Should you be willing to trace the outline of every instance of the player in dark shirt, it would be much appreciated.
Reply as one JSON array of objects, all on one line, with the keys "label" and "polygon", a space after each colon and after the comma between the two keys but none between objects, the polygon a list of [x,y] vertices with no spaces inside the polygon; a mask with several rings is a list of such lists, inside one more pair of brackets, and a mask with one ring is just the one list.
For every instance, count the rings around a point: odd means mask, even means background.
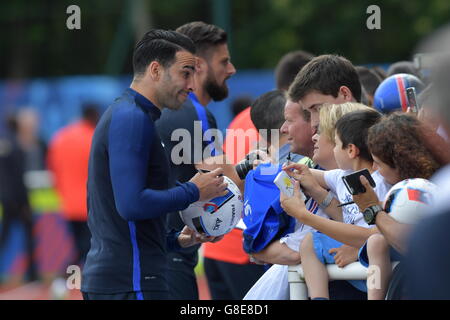
[{"label": "player in dark shirt", "polygon": [[25,184],[24,175],[26,170],[25,153],[17,138],[18,132],[17,116],[11,116],[7,120],[7,130],[0,133],[0,203],[2,207],[2,222],[0,228],[0,253],[7,246],[8,240],[15,222],[19,222],[23,226],[25,235],[26,261],[28,265],[27,276],[27,281],[34,281],[37,277],[36,265],[34,260],[33,221],[32,209],[28,197],[28,191]]},{"label": "player in dark shirt", "polygon": [[82,290],[84,299],[169,299],[166,275],[166,257],[168,250],[178,250],[184,247],[216,239],[197,234],[186,226],[181,232],[166,231],[166,213],[185,209],[193,202],[225,194],[226,185],[221,176],[222,168],[208,173],[198,174],[185,183],[176,183],[171,177],[169,164],[164,147],[155,128],[154,121],[159,118],[162,108],[178,109],[193,89],[193,76],[195,69],[195,47],[190,39],[174,31],[152,30],[144,35],[143,39],[136,45],[133,56],[134,78],[132,84],[105,112],[98,124],[93,137],[89,165],[88,188],[88,225],[92,234],[91,245],[83,271]]},{"label": "player in dark shirt", "polygon": [[[201,164],[206,158],[220,154],[221,142],[207,139],[208,135],[204,133],[218,128],[213,114],[205,107],[212,101],[219,101],[224,99],[229,95],[226,80],[234,74],[236,70],[231,62],[227,44],[227,33],[217,26],[197,21],[188,23],[179,27],[177,31],[189,37],[195,44],[197,58],[195,88],[189,95],[182,107],[178,110],[165,109],[162,113],[161,117],[156,123],[156,127],[169,153],[171,168],[175,179],[181,182],[185,182],[191,179],[197,171],[196,165]],[[198,253],[199,245],[169,253],[168,270],[168,279],[171,289],[171,299],[198,300],[198,291],[194,269],[198,261]],[[172,212],[168,217],[168,226],[180,231],[184,224],[177,212]],[[229,165],[224,168],[224,174],[233,179],[229,172],[234,170],[234,166]],[[188,143],[182,136],[183,132],[176,130],[184,130],[184,133],[189,135]],[[184,144],[187,148],[180,151],[179,144]]]},{"label": "player in dark shirt", "polygon": [[[167,152],[167,156],[171,159],[171,154],[179,143],[183,143],[183,139],[177,140],[172,140],[172,133],[178,129],[184,129],[186,134],[188,133],[190,138],[190,143],[186,146],[188,150],[182,150],[174,156],[179,157],[179,160],[174,162],[169,160],[171,168],[171,174],[174,179],[180,182],[187,182],[198,172],[194,162],[195,158],[194,153],[196,152],[202,155],[204,149],[211,143],[208,141],[202,141],[203,133],[199,125],[199,119],[196,108],[192,102],[192,92],[180,110],[175,110],[165,109],[160,118],[155,124],[156,129],[159,134]],[[193,271],[198,261],[197,251],[200,245],[196,245],[173,252],[169,253],[169,271],[174,267],[177,271],[180,259],[184,260],[183,264],[187,263]],[[168,227],[171,229],[180,230],[185,226],[182,221],[178,212],[173,212],[168,215]],[[205,112],[208,128],[217,128],[216,120],[210,111],[205,108]],[[191,286],[186,289],[190,291],[196,289],[195,285]],[[178,285],[176,291],[179,292],[179,281],[175,281]],[[195,137],[198,137],[200,143],[196,143]],[[202,156],[196,161],[203,161]],[[196,148],[196,144],[200,146],[200,148]]]}]

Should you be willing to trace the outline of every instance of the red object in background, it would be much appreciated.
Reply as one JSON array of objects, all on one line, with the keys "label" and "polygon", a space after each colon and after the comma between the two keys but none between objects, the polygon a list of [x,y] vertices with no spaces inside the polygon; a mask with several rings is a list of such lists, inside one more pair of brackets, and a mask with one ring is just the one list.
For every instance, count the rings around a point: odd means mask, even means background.
[{"label": "red object in background", "polygon": [[[251,108],[249,107],[239,113],[230,124],[227,130],[236,130],[240,129],[249,133],[251,133],[243,137],[242,136],[230,135],[227,134],[223,148],[229,160],[230,160],[235,164],[242,160],[247,155],[257,142],[259,138],[258,132],[257,131],[251,120],[250,113]],[[235,264],[246,264],[250,262],[249,257],[243,249],[243,231],[235,228],[230,233],[226,234],[222,240],[216,243],[203,243],[204,256],[208,258]],[[232,145],[231,152],[227,152],[227,144],[228,146]],[[245,148],[238,148],[238,145],[245,146]],[[245,143],[244,145],[241,139],[245,139]],[[234,142],[230,140],[234,138]]]},{"label": "red object in background", "polygon": [[35,253],[35,259],[38,264],[38,272],[41,274],[53,274],[66,275],[67,266],[74,261],[75,256],[74,243],[72,236],[65,221],[57,214],[42,214],[36,222],[34,229],[34,234],[36,246]]},{"label": "red object in background", "polygon": [[86,205],[87,193],[86,189],[88,174],[88,162],[92,138],[95,127],[87,121],[81,120],[62,129],[56,133],[49,146],[47,163],[53,174],[55,187],[61,200],[61,211],[66,219],[72,221],[87,221],[87,203]]},{"label": "red object in background", "polygon": [[[34,253],[37,270],[39,275],[65,275],[67,267],[75,259],[75,254],[73,238],[68,229],[66,221],[61,217],[59,213],[44,213],[36,216],[33,230],[33,234],[35,245]],[[12,229],[8,242],[8,247],[1,252],[1,270],[4,272],[3,276],[6,280],[11,277],[24,276],[27,266],[24,243],[24,233],[20,224],[16,224]]]},{"label": "red object in background", "polygon": [[239,113],[232,121],[227,129],[227,132],[231,132],[231,130],[240,130],[248,134],[244,136],[240,135],[227,134],[223,146],[224,153],[226,153],[228,160],[235,164],[236,164],[244,158],[256,144],[259,138],[259,135],[251,119],[250,114],[250,106]]}]

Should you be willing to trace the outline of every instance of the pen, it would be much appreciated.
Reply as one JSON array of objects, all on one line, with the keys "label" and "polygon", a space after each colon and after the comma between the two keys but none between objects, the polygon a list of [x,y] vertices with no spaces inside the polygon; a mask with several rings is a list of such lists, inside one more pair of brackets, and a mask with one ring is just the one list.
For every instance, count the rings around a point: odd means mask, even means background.
[{"label": "pen", "polygon": [[[197,172],[201,174],[206,173],[212,172],[210,170],[202,169],[197,168]],[[223,176],[223,174],[220,174],[219,177]]]},{"label": "pen", "polygon": [[354,201],[351,201],[346,203],[340,204],[336,207],[340,207],[349,205],[354,204]]}]

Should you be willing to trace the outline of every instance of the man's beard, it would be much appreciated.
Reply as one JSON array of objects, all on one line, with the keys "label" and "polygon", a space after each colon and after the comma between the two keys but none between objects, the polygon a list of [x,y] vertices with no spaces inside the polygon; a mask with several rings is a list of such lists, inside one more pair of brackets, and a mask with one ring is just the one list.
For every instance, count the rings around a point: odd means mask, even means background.
[{"label": "man's beard", "polygon": [[177,98],[172,95],[165,95],[161,100],[162,107],[165,108],[173,110],[179,110],[182,106],[184,102],[180,102]]},{"label": "man's beard", "polygon": [[213,80],[212,77],[208,77],[208,78],[205,83],[204,88],[213,101],[221,101],[225,99],[228,95],[228,88],[225,82],[224,82],[222,86],[219,85],[216,80]]},{"label": "man's beard", "polygon": [[157,102],[160,104],[159,107],[164,108],[175,110],[177,110],[181,108],[183,103],[178,100],[178,96],[174,96],[171,92],[167,91],[162,91],[164,92],[156,92],[155,95]]}]

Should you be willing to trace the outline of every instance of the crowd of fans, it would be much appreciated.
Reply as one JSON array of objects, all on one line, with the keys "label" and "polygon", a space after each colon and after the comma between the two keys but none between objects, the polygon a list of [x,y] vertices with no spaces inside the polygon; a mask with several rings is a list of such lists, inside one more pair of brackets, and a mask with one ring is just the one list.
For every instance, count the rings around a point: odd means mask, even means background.
[{"label": "crowd of fans", "polygon": [[[445,197],[449,194],[450,132],[449,91],[446,87],[450,82],[450,33],[445,29],[418,47],[419,52],[433,57],[434,65],[418,65],[412,61],[393,62],[387,71],[378,67],[354,66],[348,58],[332,54],[314,55],[300,50],[284,54],[275,69],[276,89],[253,99],[244,95],[231,106],[235,117],[228,130],[243,129],[252,136],[237,137],[246,141],[244,151],[231,147],[233,141],[228,140],[211,153],[211,158],[231,160],[217,165],[204,160],[169,165],[175,180],[186,185],[198,184],[197,172],[199,168],[211,170],[218,168],[239,185],[244,197],[243,221],[236,229],[223,237],[198,241],[164,256],[168,261],[167,273],[168,295],[148,295],[144,292],[143,298],[199,299],[194,269],[198,262],[198,251],[202,242],[206,274],[212,299],[289,299],[287,265],[302,264],[310,299],[385,299],[394,277],[401,277],[401,298],[450,299],[448,270],[450,262],[448,246],[449,208]],[[88,227],[87,219],[93,209],[86,201],[100,184],[90,181],[90,190],[86,191],[88,174],[94,174],[96,154],[90,146],[100,116],[93,105],[83,107],[82,119],[57,132],[46,148],[36,137],[36,122],[32,111],[24,111],[8,120],[8,131],[0,140],[0,199],[3,210],[0,250],[4,246],[14,218],[24,224],[26,232],[26,248],[29,265],[28,281],[38,278],[33,257],[32,213],[23,176],[26,171],[47,168],[52,174],[54,186],[61,200],[61,210],[73,233],[79,256],[73,263],[83,266],[88,258],[87,286],[82,288],[85,298],[96,299],[101,295],[90,292],[101,281],[96,278],[95,248],[90,247],[91,232],[98,233],[94,221]],[[226,33],[216,26],[195,22],[179,27],[177,32],[191,39],[197,51],[196,82],[180,110],[164,109],[153,128],[169,156],[176,145],[171,138],[174,130],[184,127],[193,132],[193,122],[200,120],[204,128],[216,127],[214,116],[205,108],[209,102],[224,100],[229,93],[225,81],[236,73],[229,56]],[[404,180],[421,178],[430,181],[439,188],[419,215],[422,220],[409,222],[397,221],[386,200],[391,187]],[[341,268],[358,261],[365,267],[377,266],[381,284],[375,288],[365,281],[329,281],[326,264],[336,264]],[[144,38],[135,49],[135,68],[145,68],[136,73],[132,84],[134,99],[141,103],[139,78],[147,67],[137,58],[148,39]],[[366,168],[375,185],[363,177],[359,180],[365,191],[355,194],[345,184],[343,178]],[[274,188],[273,179],[283,170],[294,180],[294,196],[288,196]],[[187,235],[177,210],[170,210],[165,219],[170,228]],[[261,167],[269,164],[277,166],[277,172],[262,178]],[[237,163],[250,163],[249,173],[243,176],[234,168]],[[263,156],[253,162],[243,157],[258,149]],[[250,219],[249,215],[275,217],[276,223],[268,225],[270,219]],[[268,238],[266,230],[275,226],[278,231]],[[401,261],[396,272],[392,270],[392,261]],[[407,94],[407,88],[414,88],[416,97]],[[108,120],[107,114],[100,122],[102,129]],[[142,297],[138,286],[134,283],[137,298]],[[117,292],[108,292],[110,298],[118,298]],[[277,135],[260,134],[275,130]],[[135,221],[146,220],[144,215]]]}]

